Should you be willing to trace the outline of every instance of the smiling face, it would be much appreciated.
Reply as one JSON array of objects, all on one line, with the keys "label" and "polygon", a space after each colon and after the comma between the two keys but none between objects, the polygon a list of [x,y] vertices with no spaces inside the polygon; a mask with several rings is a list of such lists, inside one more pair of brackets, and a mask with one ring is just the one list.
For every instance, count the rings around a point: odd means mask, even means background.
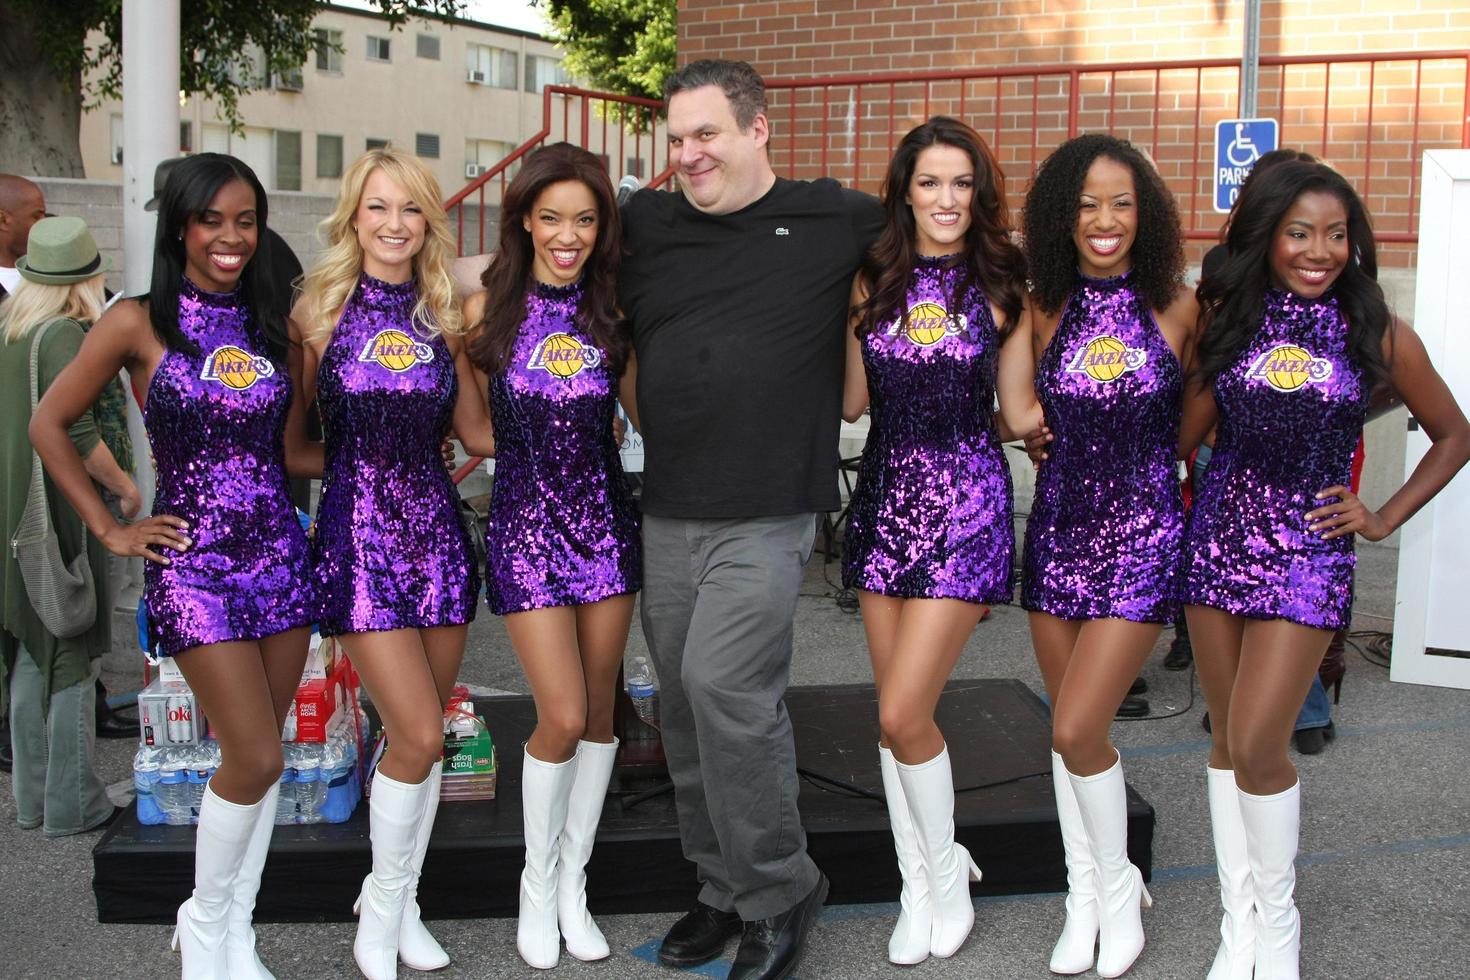
[{"label": "smiling face", "polygon": [[1318,298],[1330,288],[1346,266],[1351,250],[1348,238],[1348,211],[1342,200],[1332,193],[1313,190],[1299,195],[1278,223],[1273,235],[1269,259],[1272,284],[1308,299]]},{"label": "smiling face", "polygon": [[1121,275],[1131,269],[1131,252],[1138,226],[1137,196],[1131,167],[1108,156],[1099,156],[1089,167],[1081,191],[1074,239],[1080,272],[1090,277],[1103,278]]},{"label": "smiling face", "polygon": [[530,235],[534,254],[532,272],[537,281],[547,285],[562,286],[576,282],[597,241],[599,218],[596,199],[591,189],[579,180],[567,180],[547,185],[536,198],[523,221],[523,226]]},{"label": "smiling face", "polygon": [[933,144],[917,154],[905,201],[912,207],[916,230],[916,246],[920,255],[939,256],[955,254],[962,250],[965,236],[972,222],[971,210],[975,186],[974,166],[968,154],[961,148],[946,144]]},{"label": "smiling face", "polygon": [[675,93],[668,102],[668,130],[672,163],[677,167],[681,187],[694,207],[707,214],[727,214],[741,209],[759,199],[775,181],[765,152],[769,134],[767,116],[759,113],[745,132],[740,130],[729,99],[718,86],[710,85]]},{"label": "smiling face", "polygon": [[424,245],[427,223],[421,206],[412,199],[406,190],[382,169],[376,169],[367,176],[353,221],[359,245],[363,252],[363,269],[368,275],[390,283],[406,282],[413,276],[413,260]]},{"label": "smiling face", "polygon": [[189,218],[184,232],[185,274],[200,288],[215,292],[229,292],[235,288],[245,267],[256,250],[259,230],[254,190],[242,180],[234,179],[222,186],[202,213]]}]

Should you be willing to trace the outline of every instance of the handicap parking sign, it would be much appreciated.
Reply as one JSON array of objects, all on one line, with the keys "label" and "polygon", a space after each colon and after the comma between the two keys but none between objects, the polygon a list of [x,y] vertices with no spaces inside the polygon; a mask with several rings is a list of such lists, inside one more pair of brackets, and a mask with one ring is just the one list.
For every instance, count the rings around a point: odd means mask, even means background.
[{"label": "handicap parking sign", "polygon": [[1259,156],[1276,149],[1278,144],[1278,122],[1273,118],[1224,120],[1217,123],[1215,137],[1214,174],[1214,211],[1221,213],[1228,213],[1239,194],[1240,188]]}]

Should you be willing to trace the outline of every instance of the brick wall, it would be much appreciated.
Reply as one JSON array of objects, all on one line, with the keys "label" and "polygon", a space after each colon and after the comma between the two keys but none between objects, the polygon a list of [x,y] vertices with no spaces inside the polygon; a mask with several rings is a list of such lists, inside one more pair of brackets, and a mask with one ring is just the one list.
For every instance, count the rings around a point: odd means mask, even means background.
[{"label": "brick wall", "polygon": [[[1129,64],[1154,61],[1239,60],[1244,14],[1238,0],[986,0],[952,3],[923,0],[777,0],[755,3],[679,0],[680,62],[706,57],[746,58],[772,82],[773,161],[781,173],[804,177],[826,172],[869,190],[876,188],[894,139],[929,114],[945,112],[965,117],[996,147],[1017,202],[1037,161],[1074,131],[1112,131],[1149,149],[1179,198],[1188,225],[1203,234],[1219,224],[1210,202],[1214,121],[1236,115],[1238,68],[1128,71]],[[1411,196],[1415,149],[1461,144],[1467,70],[1463,61],[1380,61],[1331,65],[1325,63],[1261,68],[1258,113],[1280,119],[1283,143],[1323,155],[1364,191],[1381,232],[1417,231]],[[1470,49],[1470,9],[1458,0],[1419,0],[1408,13],[1400,0],[1267,0],[1262,9],[1261,56],[1329,55]],[[847,85],[782,90],[781,81],[858,74],[999,70],[1022,74],[920,83]],[[1123,70],[1027,75],[1029,68],[1115,65]],[[1412,264],[1411,247],[1388,245],[1388,264]]]}]

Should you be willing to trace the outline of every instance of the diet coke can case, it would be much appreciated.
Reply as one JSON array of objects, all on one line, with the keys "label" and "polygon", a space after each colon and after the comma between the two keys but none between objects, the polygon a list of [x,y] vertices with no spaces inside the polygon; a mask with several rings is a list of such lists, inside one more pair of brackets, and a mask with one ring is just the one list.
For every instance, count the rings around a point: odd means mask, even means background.
[{"label": "diet coke can case", "polygon": [[193,694],[186,684],[174,681],[165,681],[160,677],[154,679],[138,696],[141,742],[150,746],[195,745],[203,739],[206,729],[204,719]]}]

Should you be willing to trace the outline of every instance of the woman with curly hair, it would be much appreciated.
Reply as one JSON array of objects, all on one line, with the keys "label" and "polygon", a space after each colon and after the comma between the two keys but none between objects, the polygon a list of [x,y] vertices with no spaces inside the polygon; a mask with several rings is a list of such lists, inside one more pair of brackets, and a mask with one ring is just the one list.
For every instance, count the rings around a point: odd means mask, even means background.
[{"label": "woman with curly hair", "polygon": [[340,638],[382,717],[389,744],[373,779],[370,798],[373,869],[362,885],[354,957],[363,974],[374,980],[395,977],[399,959],[413,969],[433,970],[450,959],[421,923],[415,894],[439,799],[443,711],[458,672],[480,588],[471,541],[458,515],[458,494],[443,465],[439,446],[452,426],[470,453],[488,455],[492,448],[485,407],[464,351],[462,323],[450,273],[453,243],[437,182],[422,160],[390,147],[360,156],[344,176],[335,209],[324,224],[328,250],[306,280],[293,320],[302,353],[294,364],[304,396],[293,407],[290,437],[294,445],[305,440],[305,406],[318,398],[325,435],[323,486],[312,542],[324,607],[320,632]]},{"label": "woman with curly hair", "polygon": [[972,128],[952,118],[934,117],[907,134],[898,146],[882,188],[885,228],[865,258],[853,285],[843,416],[853,422],[871,407],[871,428],[852,501],[843,568],[844,585],[857,589],[878,693],[881,771],[903,884],[898,922],[889,942],[889,960],[904,965],[957,952],[975,920],[968,883],[981,875],[966,849],[954,841],[954,792],[948,750],[934,717],[941,692],[986,604],[1010,602],[1013,543],[1011,483],[992,409],[1001,345],[1024,352],[1028,330],[1022,253],[1011,241],[1003,175],[991,151]]},{"label": "woman with curly hair", "polygon": [[610,947],[585,907],[586,873],[618,745],[612,729],[616,680],[641,579],[641,553],[635,509],[624,479],[612,426],[618,393],[632,415],[633,372],[629,333],[617,315],[614,295],[621,245],[619,214],[605,167],[591,152],[562,142],[531,154],[505,192],[497,254],[482,278],[485,289],[466,298],[464,319],[473,326],[470,347],[480,387],[488,388],[495,427],[496,475],[487,552],[488,599],[494,613],[501,616],[530,684],[537,711],[537,725],[525,746],[521,782],[526,845],[516,945],[527,965],[545,970],[558,964],[560,940],[577,960],[606,959]]},{"label": "woman with curly hair", "polygon": [[1052,708],[1053,779],[1068,871],[1066,922],[1049,960],[1052,972],[1075,975],[1093,968],[1106,978],[1126,973],[1144,946],[1140,904],[1152,904],[1137,868],[1127,860],[1125,783],[1119,755],[1109,739],[1110,723],[1162,629],[1178,612],[1177,580],[1184,514],[1175,465],[1184,362],[1197,315],[1193,297],[1183,284],[1184,263],[1177,211],[1172,197],[1148,159],[1127,141],[1091,133],[1062,144],[1040,167],[1026,201],[1024,221],[1034,308],[1028,370],[1003,377],[1002,406],[1038,398],[1054,440],[1040,466],[1024,543],[1021,603],[1029,611],[1033,645]]},{"label": "woman with curly hair", "polygon": [[[1349,625],[1354,567],[1353,534],[1375,542],[1393,532],[1444,487],[1470,457],[1470,425],[1412,330],[1391,315],[1376,279],[1376,250],[1369,216],[1352,186],[1326,165],[1290,160],[1252,176],[1231,215],[1224,268],[1200,283],[1199,371],[1187,388],[1181,448],[1190,449],[1215,425],[1214,455],[1193,501],[1185,543],[1182,595],[1212,725],[1211,769],[1233,777],[1238,806],[1232,840],[1224,840],[1214,792],[1210,799],[1217,846],[1228,845],[1254,915],[1241,915],[1245,938],[1210,976],[1296,978],[1299,973],[1300,923],[1293,897],[1300,818],[1300,786],[1287,752],[1295,718],[1334,632]],[[1375,388],[1392,387],[1433,443],[1403,486],[1375,513],[1348,488],[1352,457]]]}]

